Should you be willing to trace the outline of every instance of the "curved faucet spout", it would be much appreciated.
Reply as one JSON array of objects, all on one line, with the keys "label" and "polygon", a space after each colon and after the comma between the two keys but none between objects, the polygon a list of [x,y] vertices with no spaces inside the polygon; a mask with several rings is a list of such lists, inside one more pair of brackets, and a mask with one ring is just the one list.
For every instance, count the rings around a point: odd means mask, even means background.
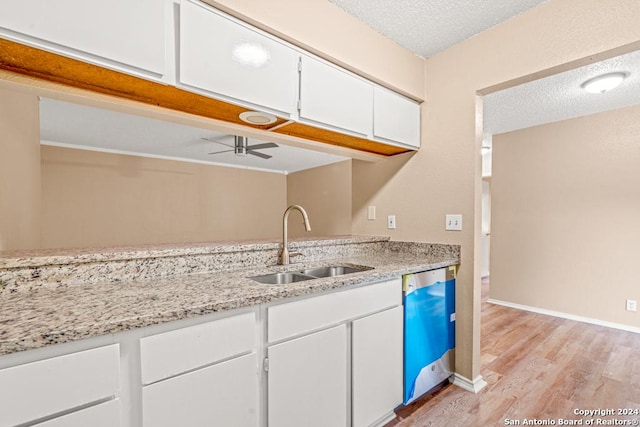
[{"label": "curved faucet spout", "polygon": [[288,248],[288,219],[289,213],[293,210],[298,210],[302,214],[306,231],[309,232],[311,229],[307,213],[300,205],[290,205],[285,211],[283,217],[283,246],[279,262],[282,266],[283,265],[289,264],[290,258]]}]

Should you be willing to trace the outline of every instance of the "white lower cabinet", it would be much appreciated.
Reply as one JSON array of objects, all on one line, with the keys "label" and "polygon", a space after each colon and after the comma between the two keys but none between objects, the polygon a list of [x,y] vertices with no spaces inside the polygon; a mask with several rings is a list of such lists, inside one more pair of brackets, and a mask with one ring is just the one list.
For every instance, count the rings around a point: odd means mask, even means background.
[{"label": "white lower cabinet", "polygon": [[255,311],[203,323],[145,337],[140,340],[142,397],[142,427],[186,427],[227,426],[253,427],[258,425],[258,373]]},{"label": "white lower cabinet", "polygon": [[353,427],[361,427],[368,426],[381,421],[397,406],[402,403],[403,381],[403,310],[402,305],[355,321],[352,326],[352,413]]},{"label": "white lower cabinet", "polygon": [[345,324],[269,347],[268,352],[269,365],[268,378],[268,426],[273,427],[317,427],[338,427],[347,425],[347,328]]},{"label": "white lower cabinet", "polygon": [[89,426],[94,427],[115,427],[120,426],[120,400],[116,399],[85,409],[63,416],[41,423],[35,425],[34,427],[85,427]]},{"label": "white lower cabinet", "polygon": [[204,427],[208,426],[271,427],[352,427],[384,425],[402,399],[402,335],[403,321],[401,279],[396,279],[328,293],[242,309],[235,313],[210,315],[206,320],[191,319],[92,339],[84,345],[74,343],[75,351],[60,356],[59,350],[41,353],[54,356],[35,360],[27,356],[20,365],[0,359],[6,367],[0,370],[0,427],[32,426],[47,427]]},{"label": "white lower cabinet", "polygon": [[402,402],[403,370],[403,317],[401,280],[397,279],[271,306],[267,310],[268,328],[267,332],[268,352],[268,427],[311,426],[367,426],[382,425],[393,417],[393,409]]},{"label": "white lower cabinet", "polygon": [[[41,419],[49,418],[110,399],[115,399],[119,392],[119,375],[120,369],[119,346],[115,344],[37,361],[0,370],[0,427],[6,427],[32,423]],[[82,419],[82,415],[70,415],[71,420]],[[48,425],[67,425],[52,420]],[[93,412],[91,411],[84,415],[91,419]],[[120,421],[115,421],[110,427],[118,426]]]},{"label": "white lower cabinet", "polygon": [[143,427],[190,427],[225,426],[252,427],[258,425],[258,396],[257,355],[252,353],[154,384],[143,388]]}]

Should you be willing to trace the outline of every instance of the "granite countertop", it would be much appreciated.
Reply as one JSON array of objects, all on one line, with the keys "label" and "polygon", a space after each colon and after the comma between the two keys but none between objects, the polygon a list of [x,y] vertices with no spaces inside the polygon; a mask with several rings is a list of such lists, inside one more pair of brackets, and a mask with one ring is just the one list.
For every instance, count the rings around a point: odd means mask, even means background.
[{"label": "granite countertop", "polygon": [[[353,256],[319,260],[284,266],[258,266],[230,271],[222,271],[128,280],[116,282],[99,282],[84,286],[40,287],[23,292],[7,292],[0,294],[0,355],[42,347],[48,345],[94,337],[201,315],[244,307],[366,283],[399,277],[404,274],[459,264],[459,247],[455,245],[443,245],[425,252],[424,244],[391,242],[383,242],[385,251],[371,251]],[[259,283],[248,278],[258,275],[331,265],[350,265],[374,267],[370,270],[329,278],[316,279],[283,285],[271,285]]]},{"label": "granite countertop", "polygon": [[[255,251],[272,249],[279,250],[281,246],[281,240],[262,240],[258,241],[227,241],[175,244],[154,244],[139,246],[129,246],[98,248],[22,250],[0,252],[0,268],[38,267],[55,264],[77,264],[91,262],[98,262],[186,256],[194,256],[215,253],[229,253]],[[322,237],[310,239],[295,238],[289,239],[289,249],[295,249],[310,246],[327,246],[348,243],[367,243],[383,241],[388,241],[390,237],[370,236],[349,236],[340,236]]]}]

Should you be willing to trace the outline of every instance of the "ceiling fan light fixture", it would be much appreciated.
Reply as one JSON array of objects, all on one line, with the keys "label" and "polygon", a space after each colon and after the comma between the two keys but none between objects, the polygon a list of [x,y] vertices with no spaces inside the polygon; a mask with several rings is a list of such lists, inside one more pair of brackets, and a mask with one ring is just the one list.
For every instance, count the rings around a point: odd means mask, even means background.
[{"label": "ceiling fan light fixture", "polygon": [[609,91],[619,86],[625,78],[629,76],[629,73],[625,72],[615,72],[601,75],[590,79],[582,83],[581,87],[588,92],[593,93],[604,93]]},{"label": "ceiling fan light fixture", "polygon": [[234,153],[238,156],[246,156],[247,152],[247,140],[245,137],[239,136],[234,136]]},{"label": "ceiling fan light fixture", "polygon": [[262,112],[254,111],[246,111],[238,115],[240,119],[245,122],[254,125],[268,125],[276,122],[277,118],[274,115]]}]

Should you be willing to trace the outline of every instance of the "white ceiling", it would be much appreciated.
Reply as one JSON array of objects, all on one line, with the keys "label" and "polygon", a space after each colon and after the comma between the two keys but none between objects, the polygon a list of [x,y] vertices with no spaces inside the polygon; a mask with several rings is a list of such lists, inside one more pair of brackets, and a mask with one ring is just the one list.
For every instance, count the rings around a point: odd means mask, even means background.
[{"label": "white ceiling", "polygon": [[[484,97],[484,126],[485,140],[490,135],[591,114],[632,105],[640,104],[640,53],[636,52],[501,91]],[[420,56],[427,58],[513,17],[541,4],[543,0],[362,0],[328,0],[389,38]],[[581,89],[580,85],[590,78],[613,71],[626,71],[631,73],[619,88],[604,94],[591,94]]]},{"label": "white ceiling", "polygon": [[[484,135],[495,134],[592,114],[633,105],[640,104],[640,50],[631,53],[517,86],[484,96]],[[587,93],[580,85],[591,78],[614,71],[622,71],[630,73],[618,88],[603,94]]]},{"label": "white ceiling", "polygon": [[355,17],[364,22],[377,31],[420,56],[427,58],[534,7],[545,1],[543,0],[379,0],[328,0]]},{"label": "white ceiling", "polygon": [[[216,154],[208,153],[228,150],[226,146],[202,139],[220,139],[224,143],[233,145],[233,138],[226,134],[149,118],[50,99],[42,98],[40,102],[40,130],[42,143],[103,151],[108,151],[198,162],[285,173],[289,173],[342,161],[345,157],[279,144],[278,148],[266,149],[259,151],[274,157],[267,160],[252,155],[238,156],[231,152]],[[248,144],[253,145],[265,142],[249,138]]]}]

